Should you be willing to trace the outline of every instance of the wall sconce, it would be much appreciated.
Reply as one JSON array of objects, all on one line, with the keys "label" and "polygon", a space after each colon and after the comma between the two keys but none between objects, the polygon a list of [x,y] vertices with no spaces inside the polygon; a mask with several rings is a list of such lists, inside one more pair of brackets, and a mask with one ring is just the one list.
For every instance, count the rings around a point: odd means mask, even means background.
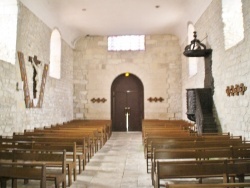
[{"label": "wall sconce", "polygon": [[23,81],[19,81],[21,82],[17,82],[16,85],[16,90],[18,91],[23,90]]},{"label": "wall sconce", "polygon": [[94,102],[100,103],[100,102],[104,103],[108,100],[104,98],[100,99],[102,98],[93,98],[91,99],[92,103],[96,103]]},{"label": "wall sconce", "polygon": [[157,101],[161,102],[165,100],[161,97],[157,98],[157,97],[152,98],[154,97],[152,97],[148,98],[148,101],[151,102],[159,102]]},{"label": "wall sconce", "polygon": [[239,94],[244,95],[244,93],[247,89],[246,85],[245,87],[243,83],[239,84],[241,85],[236,84],[235,86],[231,85],[232,86],[227,86],[226,90],[227,96],[239,96]]},{"label": "wall sconce", "polygon": [[198,32],[194,31],[194,39],[190,42],[192,43],[186,46],[184,51],[183,54],[187,57],[205,57],[211,54],[212,50],[213,49],[206,49],[206,45],[204,45],[204,44],[199,41],[201,40],[196,39],[197,35],[196,33]]}]

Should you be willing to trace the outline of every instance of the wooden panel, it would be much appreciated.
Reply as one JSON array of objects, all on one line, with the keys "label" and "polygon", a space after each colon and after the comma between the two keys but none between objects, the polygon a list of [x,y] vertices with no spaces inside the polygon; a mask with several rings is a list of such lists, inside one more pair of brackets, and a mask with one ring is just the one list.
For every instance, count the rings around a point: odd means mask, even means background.
[{"label": "wooden panel", "polygon": [[30,98],[30,94],[28,84],[26,70],[24,57],[22,52],[18,52],[19,65],[20,65],[21,78],[24,84],[24,89],[23,87],[24,94],[25,100],[24,98],[25,102],[26,108],[30,108],[33,107],[32,102]]},{"label": "wooden panel", "polygon": [[42,77],[42,79],[40,91],[39,100],[37,106],[38,107],[40,107],[41,109],[43,102],[44,93],[46,81],[48,69],[48,65],[46,64],[45,63]]},{"label": "wooden panel", "polygon": [[126,105],[126,93],[124,92],[115,92],[114,95],[114,112],[113,127],[113,131],[126,131],[126,118],[124,109]]},{"label": "wooden panel", "polygon": [[129,125],[129,131],[140,131],[142,130],[141,123],[142,125],[141,114],[142,113],[140,109],[140,99],[139,92],[137,91],[132,91],[127,93],[127,106],[130,107]]}]

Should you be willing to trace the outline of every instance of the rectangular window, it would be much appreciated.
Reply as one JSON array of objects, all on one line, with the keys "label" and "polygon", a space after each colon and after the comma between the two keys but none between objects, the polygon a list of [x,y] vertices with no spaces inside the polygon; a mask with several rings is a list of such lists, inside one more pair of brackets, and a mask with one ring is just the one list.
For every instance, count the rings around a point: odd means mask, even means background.
[{"label": "rectangular window", "polygon": [[226,50],[236,45],[241,41],[244,39],[244,32],[243,19],[242,4],[241,0],[222,0],[222,17],[224,25],[224,34],[225,48]]},{"label": "rectangular window", "polygon": [[9,63],[14,64],[15,64],[16,50],[16,44],[17,30],[18,10],[17,1],[15,0],[0,0],[0,50],[1,48],[0,55],[0,59]]},{"label": "rectangular window", "polygon": [[123,36],[112,36],[108,37],[108,51],[134,51],[145,50],[145,35],[125,35]]}]

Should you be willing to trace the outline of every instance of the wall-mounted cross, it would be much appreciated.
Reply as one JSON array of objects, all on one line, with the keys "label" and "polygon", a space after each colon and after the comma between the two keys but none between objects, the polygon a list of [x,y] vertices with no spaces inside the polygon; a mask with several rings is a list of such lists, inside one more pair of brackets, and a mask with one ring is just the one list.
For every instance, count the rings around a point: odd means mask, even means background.
[{"label": "wall-mounted cross", "polygon": [[33,57],[29,56],[28,61],[31,62],[31,63],[33,67],[33,98],[36,99],[37,97],[37,93],[38,89],[40,86],[41,79],[40,77],[42,76],[40,76],[42,72],[42,64],[40,60],[39,61],[36,55]]}]

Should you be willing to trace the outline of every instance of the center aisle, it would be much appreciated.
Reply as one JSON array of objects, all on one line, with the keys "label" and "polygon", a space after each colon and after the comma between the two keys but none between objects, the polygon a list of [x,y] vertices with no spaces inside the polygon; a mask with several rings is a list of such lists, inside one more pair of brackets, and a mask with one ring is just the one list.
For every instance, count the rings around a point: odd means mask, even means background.
[{"label": "center aisle", "polygon": [[146,161],[144,157],[142,141],[142,132],[113,132],[111,137],[101,149],[91,158],[90,162],[86,165],[85,169],[81,174],[77,176],[77,181],[73,182],[71,188],[136,188],[152,188],[150,174],[146,174]]}]

